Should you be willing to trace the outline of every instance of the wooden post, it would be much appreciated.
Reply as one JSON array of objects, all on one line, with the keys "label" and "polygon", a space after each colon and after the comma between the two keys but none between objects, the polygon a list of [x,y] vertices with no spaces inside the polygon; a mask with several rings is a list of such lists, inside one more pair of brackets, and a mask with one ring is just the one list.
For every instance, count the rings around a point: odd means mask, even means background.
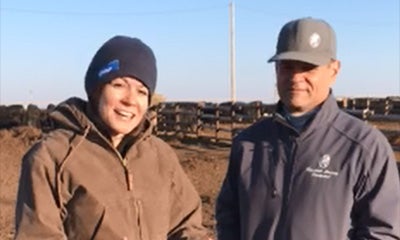
[{"label": "wooden post", "polygon": [[174,107],[175,119],[175,135],[179,140],[182,136],[181,135],[181,123],[180,118],[181,120],[180,111],[179,113],[180,108],[179,103],[176,103]]},{"label": "wooden post", "polygon": [[200,131],[201,125],[201,115],[202,109],[204,104],[202,102],[198,102],[197,106],[196,115],[196,137],[199,138],[201,137]]},{"label": "wooden post", "polygon": [[218,133],[220,129],[220,110],[219,103],[216,107],[216,114],[215,129],[215,142],[218,143]]},{"label": "wooden post", "polygon": [[389,98],[385,98],[385,115],[389,115],[390,113],[390,99]]},{"label": "wooden post", "polygon": [[255,109],[256,115],[252,122],[255,122],[262,117],[262,113],[261,115],[262,109],[261,110],[262,103],[261,105],[259,101],[257,101],[255,105]]},{"label": "wooden post", "polygon": [[235,116],[236,104],[235,102],[231,102],[230,106],[230,110],[231,126],[231,132],[230,130],[231,136],[231,138],[232,140],[235,134]]},{"label": "wooden post", "polygon": [[[154,134],[157,135],[158,135],[158,128],[159,130],[158,126],[159,122],[158,120],[160,105],[160,103],[155,106],[154,107],[154,108],[149,111],[151,111],[150,116],[150,120],[151,118],[152,123],[154,123]],[[153,112],[154,114],[155,116],[153,116]],[[152,118],[154,117],[154,119]]]}]

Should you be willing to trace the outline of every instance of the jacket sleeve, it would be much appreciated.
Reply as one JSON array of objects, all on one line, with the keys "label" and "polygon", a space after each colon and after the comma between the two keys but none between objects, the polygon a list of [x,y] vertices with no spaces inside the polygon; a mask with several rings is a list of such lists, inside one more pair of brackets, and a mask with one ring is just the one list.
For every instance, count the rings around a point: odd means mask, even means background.
[{"label": "jacket sleeve", "polygon": [[354,228],[351,235],[353,239],[400,239],[400,179],[394,155],[390,146],[384,137],[376,140],[380,142],[376,147],[372,147],[373,150],[369,156],[370,162],[363,166],[361,177],[360,176],[355,189],[355,200],[352,215],[352,220]]},{"label": "jacket sleeve", "polygon": [[59,209],[57,206],[55,196],[55,165],[52,161],[42,145],[38,143],[27,152],[23,158],[18,190],[15,217],[15,239],[19,240],[26,239],[33,240],[38,239],[66,239],[63,231],[63,227]]},{"label": "jacket sleeve", "polygon": [[239,205],[238,194],[237,175],[238,167],[236,166],[238,162],[236,158],[237,158],[241,155],[240,148],[238,144],[234,142],[232,145],[230,154],[229,161],[228,169],[219,194],[216,204],[216,223],[217,235],[219,240],[233,240],[240,239],[240,222]]},{"label": "jacket sleeve", "polygon": [[168,236],[168,240],[180,240],[184,239],[191,240],[208,240],[208,232],[202,223],[202,212],[201,201],[199,195],[179,163],[175,153],[173,153],[175,164],[175,169],[172,178],[172,200],[171,198],[170,230]]}]

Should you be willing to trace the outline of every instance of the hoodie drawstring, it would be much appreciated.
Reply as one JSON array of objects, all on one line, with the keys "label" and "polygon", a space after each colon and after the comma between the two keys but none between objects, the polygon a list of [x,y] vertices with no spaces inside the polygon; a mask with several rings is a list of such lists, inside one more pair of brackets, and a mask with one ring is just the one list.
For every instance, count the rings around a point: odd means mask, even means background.
[{"label": "hoodie drawstring", "polygon": [[90,126],[87,126],[85,129],[83,134],[81,138],[78,138],[79,134],[74,134],[73,138],[72,138],[70,146],[66,155],[61,163],[58,167],[56,174],[56,179],[57,199],[59,208],[62,208],[62,203],[61,184],[61,174],[66,165],[67,162],[74,151],[84,140],[88,134],[90,130]]}]

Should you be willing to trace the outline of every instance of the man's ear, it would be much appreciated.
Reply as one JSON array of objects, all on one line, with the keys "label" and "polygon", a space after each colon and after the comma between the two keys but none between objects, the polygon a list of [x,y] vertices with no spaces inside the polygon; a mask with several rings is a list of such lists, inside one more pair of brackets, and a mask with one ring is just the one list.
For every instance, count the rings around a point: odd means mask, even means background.
[{"label": "man's ear", "polygon": [[336,77],[340,70],[341,64],[339,60],[332,60],[330,64],[330,68],[332,69],[332,77]]}]

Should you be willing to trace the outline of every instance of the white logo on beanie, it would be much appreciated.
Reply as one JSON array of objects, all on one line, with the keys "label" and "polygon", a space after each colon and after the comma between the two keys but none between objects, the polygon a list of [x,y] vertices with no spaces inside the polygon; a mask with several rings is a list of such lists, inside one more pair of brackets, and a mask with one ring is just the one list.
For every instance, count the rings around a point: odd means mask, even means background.
[{"label": "white logo on beanie", "polygon": [[319,34],[317,33],[313,33],[309,38],[309,43],[312,48],[316,48],[319,47],[319,46],[321,42],[321,38]]},{"label": "white logo on beanie", "polygon": [[98,73],[98,77],[100,78],[104,75],[110,73],[111,71],[115,71],[119,70],[119,60],[117,59],[115,60],[114,60],[110,62],[105,66],[101,69],[100,70]]}]

